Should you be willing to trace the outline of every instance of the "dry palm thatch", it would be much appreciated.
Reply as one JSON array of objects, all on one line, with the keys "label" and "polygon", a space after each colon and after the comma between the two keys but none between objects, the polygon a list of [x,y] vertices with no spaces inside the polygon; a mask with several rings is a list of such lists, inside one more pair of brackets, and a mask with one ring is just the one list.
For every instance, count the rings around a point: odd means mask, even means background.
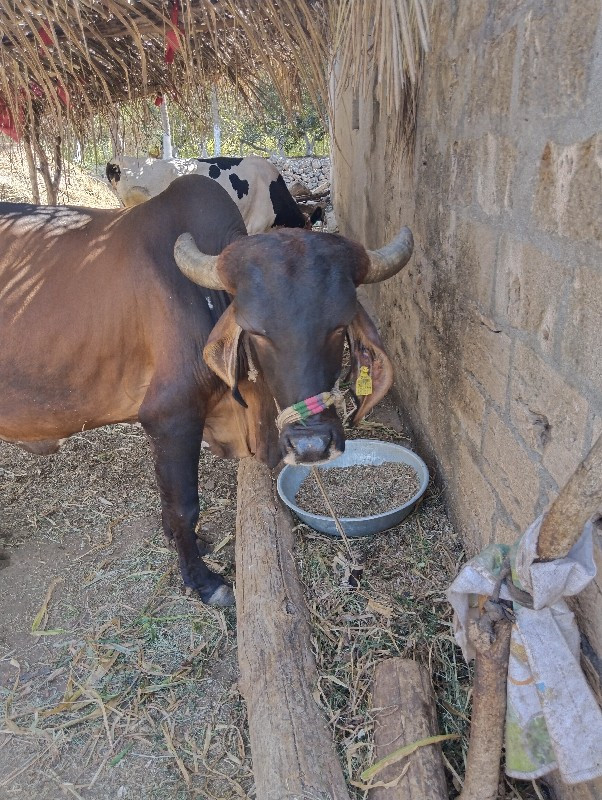
[{"label": "dry palm thatch", "polygon": [[418,88],[425,54],[428,48],[430,0],[351,0],[331,5],[330,29],[331,35],[330,53],[334,55],[339,89],[351,86],[363,97],[373,96],[385,113],[397,119],[397,140],[407,145],[411,142],[415,125]]},{"label": "dry palm thatch", "polygon": [[342,87],[350,82],[370,92],[367,82],[373,66],[378,70],[377,99],[390,111],[403,112],[414,107],[414,97],[428,34],[427,0],[204,0],[0,0],[0,126],[18,136],[35,119],[50,122],[50,129],[60,134],[66,119],[80,129],[92,114],[108,113],[113,103],[164,92],[187,109],[198,108],[208,83],[229,82],[245,99],[254,97],[257,84],[266,77],[272,81],[287,108],[293,108],[302,84],[321,107],[328,108],[328,76],[336,59]]}]

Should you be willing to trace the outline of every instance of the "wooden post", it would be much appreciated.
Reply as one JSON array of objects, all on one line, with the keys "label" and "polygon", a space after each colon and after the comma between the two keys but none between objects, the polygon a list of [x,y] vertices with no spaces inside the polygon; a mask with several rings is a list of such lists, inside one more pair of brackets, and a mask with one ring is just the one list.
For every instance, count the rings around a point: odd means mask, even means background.
[{"label": "wooden post", "polygon": [[507,618],[502,617],[493,623],[491,632],[482,630],[476,620],[470,623],[469,637],[477,652],[476,659],[469,747],[464,784],[458,800],[497,800],[500,765],[504,734],[504,725],[507,702],[507,676],[510,647],[511,623]]},{"label": "wooden post", "polygon": [[575,785],[568,785],[563,782],[558,770],[542,777],[543,782],[552,789],[552,797],[556,800],[600,800],[602,797],[602,778]]},{"label": "wooden post", "polygon": [[[470,740],[465,781],[460,800],[496,800],[506,709],[506,686],[511,630],[510,622],[502,618],[493,623],[491,632],[479,631],[479,623],[471,623],[469,636],[477,651]],[[596,512],[602,502],[602,434],[565,485],[545,515],[541,525],[537,550],[539,558],[549,560],[565,557],[581,535],[584,525]]]},{"label": "wooden post", "polygon": [[[378,664],[375,669],[372,702],[375,724],[376,760],[380,760],[399,748],[438,733],[434,696],[429,675],[425,668],[412,660],[400,658],[391,658]],[[448,800],[448,794],[439,745],[433,744],[418,749],[405,760],[387,767],[380,772],[375,780],[385,783],[393,783],[407,765],[407,771],[395,786],[370,789],[369,800]]]},{"label": "wooden post", "polygon": [[563,488],[543,519],[538,540],[538,556],[542,559],[549,560],[565,557],[581,535],[585,524],[602,504],[602,434]]},{"label": "wooden post", "polygon": [[257,800],[305,800],[323,798],[334,800],[350,800],[346,784],[327,723],[311,694],[318,679],[311,647],[308,614],[292,553],[294,541],[290,516],[276,497],[271,470],[252,458],[245,458],[239,463],[236,552],[236,587],[238,646],[240,674],[239,686],[247,705],[251,748]]}]

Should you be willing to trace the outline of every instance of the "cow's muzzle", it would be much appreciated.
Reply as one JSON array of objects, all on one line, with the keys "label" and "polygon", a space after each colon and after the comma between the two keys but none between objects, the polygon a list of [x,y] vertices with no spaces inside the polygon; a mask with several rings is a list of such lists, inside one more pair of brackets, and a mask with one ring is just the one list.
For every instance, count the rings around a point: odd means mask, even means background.
[{"label": "cow's muzzle", "polygon": [[280,441],[284,462],[288,464],[296,465],[325,463],[336,458],[344,452],[345,446],[345,438],[341,422],[333,412],[325,412],[307,422],[296,422],[284,426],[280,435]]}]

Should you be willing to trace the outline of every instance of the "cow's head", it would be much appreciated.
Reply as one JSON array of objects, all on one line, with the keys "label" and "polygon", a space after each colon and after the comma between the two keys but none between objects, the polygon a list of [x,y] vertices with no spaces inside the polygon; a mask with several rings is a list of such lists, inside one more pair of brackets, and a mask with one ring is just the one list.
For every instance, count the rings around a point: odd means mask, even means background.
[{"label": "cow's head", "polygon": [[113,161],[108,161],[106,167],[106,176],[111,185],[115,188],[121,177],[121,170],[119,164]]},{"label": "cow's head", "polygon": [[312,229],[314,224],[318,222],[322,222],[324,219],[324,211],[323,207],[318,205],[312,212],[311,214],[304,213],[305,223],[304,228],[308,230]]},{"label": "cow's head", "polygon": [[[412,233],[405,227],[390,245],[373,252],[342,236],[298,230],[282,230],[238,239],[218,256],[207,256],[199,250],[190,234],[180,236],[175,247],[175,260],[185,275],[202,287],[225,290],[235,296],[232,303],[213,329],[204,351],[205,362],[231,387],[236,397],[238,392],[239,348],[243,343],[260,371],[280,411],[333,389],[341,373],[345,336],[349,336],[352,354],[351,385],[353,389],[363,366],[372,379],[372,392],[360,397],[355,423],[364,417],[389,389],[392,381],[392,368],[374,326],[355,296],[359,284],[382,281],[398,272],[409,260],[413,247]],[[314,413],[303,421],[281,415],[280,446],[286,463],[324,463],[344,451],[344,435],[341,423],[332,405]]]}]

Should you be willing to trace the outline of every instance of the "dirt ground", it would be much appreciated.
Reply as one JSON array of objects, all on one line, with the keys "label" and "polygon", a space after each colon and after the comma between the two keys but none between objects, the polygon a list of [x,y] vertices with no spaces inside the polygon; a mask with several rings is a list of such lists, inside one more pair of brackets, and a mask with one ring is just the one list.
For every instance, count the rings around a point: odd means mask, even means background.
[{"label": "dirt ground", "polygon": [[[164,541],[149,449],[140,426],[116,425],[72,437],[58,454],[40,458],[0,442],[0,800],[63,800],[166,800],[255,798],[244,704],[237,690],[235,611],[209,608],[183,590],[175,555]],[[439,492],[431,486],[418,512],[390,531],[354,544],[365,568],[361,586],[356,592],[341,584],[338,542],[299,524],[296,558],[313,624],[313,646],[320,678],[314,694],[329,721],[354,798],[367,797],[359,774],[373,762],[370,684],[376,662],[396,654],[416,658],[429,666],[437,696],[440,730],[461,736],[443,746],[451,796],[455,796],[463,772],[472,677],[452,639],[450,609],[443,595],[464,557],[459,539],[447,519]],[[198,476],[202,499],[201,533],[212,545],[209,563],[233,581],[237,463],[216,459],[203,450]],[[389,399],[355,435],[409,443]],[[80,194],[71,184],[70,203],[116,204],[109,188],[84,175]],[[25,182],[0,151],[0,191],[14,199],[28,199]],[[530,785],[504,783],[499,798],[534,798]]]},{"label": "dirt ground", "polygon": [[[0,540],[4,540],[4,568],[0,575],[0,693],[6,716],[0,738],[0,798],[123,798],[236,797],[239,788],[228,791],[228,776],[235,772],[243,797],[251,784],[244,730],[244,710],[236,690],[235,614],[208,608],[183,591],[174,554],[164,543],[149,450],[142,430],[134,426],[115,426],[72,438],[58,455],[38,459],[6,444],[0,445]],[[212,486],[212,505],[203,509],[208,533],[234,530],[236,464],[217,461],[204,453],[200,484]],[[228,574],[233,572],[231,542],[214,557]]]},{"label": "dirt ground", "polygon": [[[6,712],[0,740],[0,798],[36,797],[45,800],[70,796],[89,798],[228,798],[253,796],[250,757],[246,735],[244,706],[238,694],[234,612],[210,609],[183,592],[174,553],[166,547],[160,528],[160,513],[146,438],[138,426],[117,425],[73,437],[56,456],[38,457],[0,443],[0,538],[4,543],[0,590],[0,696]],[[361,597],[349,596],[331,565],[339,547],[308,529],[300,529],[298,560],[316,625],[316,648],[321,671],[340,682],[321,684],[322,704],[336,719],[345,748],[354,742],[369,755],[369,720],[357,699],[366,687],[341,691],[349,677],[344,653],[329,652],[344,630],[345,649],[356,648],[355,660],[365,672],[383,655],[401,651],[397,639],[405,638],[404,649],[413,652],[417,640],[432,639],[442,628],[435,616],[443,585],[429,599],[432,631],[411,628],[415,595],[424,593],[421,569],[435,579],[425,548],[442,547],[449,561],[442,569],[451,576],[462,553],[435,498],[429,498],[419,513],[429,532],[411,547],[415,557],[410,571],[385,556],[413,534],[418,517],[389,533],[380,553],[373,540],[362,544],[368,575]],[[199,475],[203,500],[203,532],[215,549],[210,559],[232,580],[236,484],[236,463],[215,459],[204,450]],[[406,620],[397,619],[397,601],[407,606]],[[358,747],[353,751],[358,770],[365,759]],[[368,428],[363,434],[376,435],[379,428]],[[449,638],[449,623],[444,619],[443,628]],[[391,630],[399,622],[406,632]],[[444,541],[433,541],[442,532]]]},{"label": "dirt ground", "polygon": [[[106,180],[102,180],[88,173],[75,164],[66,163],[59,189],[59,203],[66,204],[108,208],[119,207],[120,203]],[[12,144],[7,137],[2,136],[0,143],[0,202],[32,202],[31,186],[26,163],[20,148]],[[41,202],[45,202],[46,195],[43,180],[40,174],[38,180]]]},{"label": "dirt ground", "polygon": [[[211,609],[183,591],[174,552],[167,548],[160,529],[160,511],[146,438],[139,426],[116,425],[72,437],[58,454],[40,458],[0,443],[0,547],[4,547],[0,580],[0,699],[5,711],[0,736],[0,798],[167,800],[254,797],[244,704],[237,690],[235,611]],[[370,680],[376,662],[396,654],[419,658],[430,667],[437,696],[441,731],[466,735],[471,676],[452,640],[449,609],[443,594],[463,558],[461,546],[446,517],[439,494],[431,487],[419,511],[390,532],[354,544],[366,568],[360,592],[343,587],[337,563],[338,542],[299,525],[296,556],[313,622],[313,643],[320,677],[316,696],[330,722],[349,780],[361,784],[359,773],[373,762],[370,708]],[[211,564],[232,580],[237,463],[216,459],[203,450],[199,474],[202,498],[202,532],[212,545]],[[404,440],[393,428],[395,410],[384,405],[358,433],[363,436]],[[445,747],[451,795],[463,770],[465,739]],[[507,786],[499,797],[535,797],[524,789]],[[351,785],[351,796],[365,798],[366,792]]]}]

